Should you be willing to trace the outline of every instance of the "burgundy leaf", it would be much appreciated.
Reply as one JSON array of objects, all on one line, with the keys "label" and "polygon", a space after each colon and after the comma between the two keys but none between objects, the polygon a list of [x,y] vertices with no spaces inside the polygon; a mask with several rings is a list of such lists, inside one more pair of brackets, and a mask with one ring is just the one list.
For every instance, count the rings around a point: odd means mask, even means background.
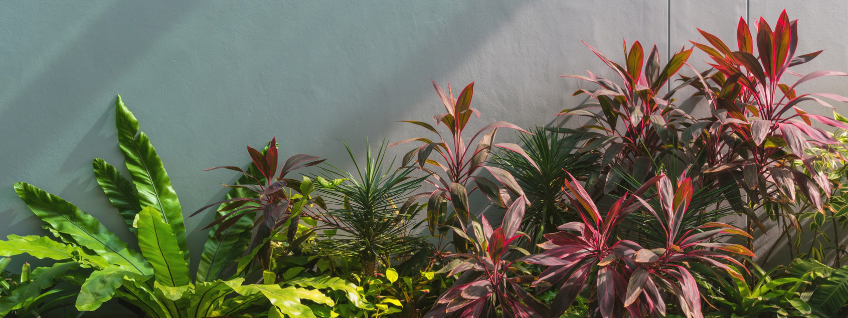
[{"label": "burgundy leaf", "polygon": [[558,230],[567,231],[573,231],[582,232],[584,228],[584,223],[580,222],[571,222],[561,225],[557,228]]},{"label": "burgundy leaf", "polygon": [[[278,163],[278,152],[277,145],[275,137],[273,137],[271,143],[270,141],[269,146],[265,156],[267,164],[268,169],[268,176],[275,176]],[[267,179],[270,181],[270,178]]]},{"label": "burgundy leaf", "polygon": [[649,275],[648,271],[643,267],[639,267],[631,276],[630,280],[629,280],[626,292],[626,297],[624,302],[624,306],[627,307],[637,300],[643,289],[643,287]]},{"label": "burgundy leaf", "polygon": [[755,145],[761,145],[765,139],[768,133],[772,126],[772,122],[767,120],[754,120],[751,126],[751,131],[754,141]]},{"label": "burgundy leaf", "polygon": [[525,210],[528,204],[526,197],[522,195],[522,196],[515,200],[506,212],[502,221],[502,226],[504,229],[504,234],[506,237],[510,237],[514,236],[520,225],[525,213]]},{"label": "burgundy leaf", "polygon": [[563,284],[552,302],[551,312],[549,317],[558,317],[564,313],[571,305],[585,284],[589,274],[589,270],[595,263],[589,263],[584,265],[572,273],[568,279]]},{"label": "burgundy leaf", "polygon": [[848,129],[848,125],[840,121],[824,116],[813,114],[807,114],[806,116],[817,120],[823,124],[842,129]]},{"label": "burgundy leaf", "polygon": [[597,287],[598,305],[602,318],[607,318],[611,317],[614,306],[615,292],[614,281],[612,276],[613,274],[609,267],[601,267],[598,272],[597,277]]},{"label": "burgundy leaf", "polygon": [[596,206],[591,198],[585,190],[570,173],[567,173],[571,179],[571,183],[569,180],[565,180],[564,184],[569,190],[573,195],[577,201],[581,204],[585,211],[587,213],[591,216],[596,225],[600,225],[601,216]]},{"label": "burgundy leaf", "polygon": [[803,135],[799,129],[793,125],[785,124],[779,124],[784,139],[789,147],[793,153],[800,158],[803,158],[805,151],[808,147],[807,143],[803,137]]},{"label": "burgundy leaf", "polygon": [[797,184],[801,191],[804,195],[817,210],[823,213],[822,205],[823,205],[819,190],[815,183],[807,176],[803,173],[793,168],[791,171]]},{"label": "burgundy leaf", "polygon": [[653,251],[646,249],[642,249],[636,252],[634,260],[637,262],[642,263],[652,263],[658,260],[660,258]]},{"label": "burgundy leaf", "polygon": [[771,167],[769,171],[777,186],[779,191],[789,198],[790,202],[794,202],[795,198],[795,185],[792,179],[792,173],[786,169],[775,167]]},{"label": "burgundy leaf", "polygon": [[487,280],[479,280],[467,285],[462,289],[461,296],[467,299],[472,299],[472,300],[481,298],[486,297],[492,292],[493,288],[491,282]]},{"label": "burgundy leaf", "polygon": [[487,166],[483,166],[483,168],[490,172],[498,181],[516,195],[521,196],[525,195],[523,191],[517,182],[511,174],[507,171],[503,169],[497,167]]},{"label": "burgundy leaf", "polygon": [[281,179],[285,177],[288,173],[294,170],[315,165],[325,161],[326,160],[319,160],[319,157],[302,154],[297,154],[288,158],[280,172],[279,178]]},{"label": "burgundy leaf", "polygon": [[839,142],[825,132],[817,128],[808,125],[804,123],[789,120],[786,124],[794,126],[810,137],[814,140],[826,144],[839,144]]},{"label": "burgundy leaf", "polygon": [[504,203],[500,194],[498,186],[494,183],[484,177],[477,176],[473,176],[473,178],[478,187],[484,195],[488,199],[492,202],[497,204],[500,208],[507,208],[506,204]]},{"label": "burgundy leaf", "polygon": [[452,183],[450,189],[451,202],[456,212],[463,229],[467,226],[469,219],[469,211],[468,196],[465,188],[462,184],[456,183]]},{"label": "burgundy leaf", "polygon": [[268,174],[269,168],[265,157],[262,153],[251,147],[247,146],[247,149],[252,159],[254,164],[267,180],[271,179]]}]

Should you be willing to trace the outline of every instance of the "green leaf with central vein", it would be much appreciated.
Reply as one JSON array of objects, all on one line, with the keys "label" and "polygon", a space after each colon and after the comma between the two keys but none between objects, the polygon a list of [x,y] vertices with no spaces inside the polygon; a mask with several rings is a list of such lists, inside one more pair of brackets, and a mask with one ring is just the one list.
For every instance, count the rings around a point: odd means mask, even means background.
[{"label": "green leaf with central vein", "polygon": [[162,162],[148,138],[144,133],[139,131],[139,126],[135,116],[131,113],[118,95],[116,103],[116,125],[118,132],[119,146],[125,157],[125,163],[132,176],[132,180],[136,187],[140,206],[144,207],[152,206],[160,213],[160,217],[169,225],[176,238],[180,250],[184,251],[183,256],[185,262],[189,263],[189,256],[181,207],[179,200],[172,186],[168,175]]},{"label": "green leaf with central vein", "polygon": [[243,278],[237,278],[229,281],[223,281],[217,280],[213,282],[201,282],[196,285],[194,294],[190,298],[190,305],[188,309],[188,317],[208,317],[210,311],[219,306],[223,301],[224,296],[234,292],[234,289],[241,285],[244,280]]},{"label": "green leaf with central vein", "polygon": [[47,258],[56,260],[73,259],[73,247],[54,241],[47,237],[37,236],[26,236],[22,237],[17,235],[12,234],[7,236],[7,241],[0,241],[0,256],[12,256],[26,253],[40,259]]},{"label": "green leaf with central vein", "polygon": [[134,273],[117,266],[111,266],[102,270],[93,272],[85,281],[82,286],[79,295],[76,300],[76,309],[82,311],[93,311],[99,308],[105,302],[113,298],[117,290],[123,285],[125,277],[144,279],[143,276]]},{"label": "green leaf with central vein", "polygon": [[152,266],[154,270],[156,282],[164,286],[173,287],[178,287],[190,284],[189,271],[188,265],[182,256],[183,253],[178,246],[176,237],[172,231],[170,226],[163,221],[159,213],[152,207],[148,206],[140,212],[138,222],[138,243],[142,253]]},{"label": "green leaf with central vein", "polygon": [[128,270],[135,271],[143,275],[152,275],[153,270],[141,254],[128,248],[127,244],[119,239],[116,235],[104,227],[97,219],[82,211],[74,205],[57,196],[53,195],[27,183],[19,182],[14,185],[15,190],[20,198],[26,203],[33,213],[57,232],[65,234],[64,238],[73,239],[75,244],[82,246],[96,253],[104,258],[110,263],[120,266]]},{"label": "green leaf with central vein", "polygon": [[132,226],[134,218],[141,210],[137,195],[133,184],[119,173],[117,169],[100,158],[96,158],[93,162],[93,167],[97,181],[112,204],[122,215],[130,231],[136,233],[137,229]]},{"label": "green leaf with central vein", "polygon": [[264,285],[254,284],[241,286],[235,289],[240,295],[247,296],[259,293],[263,294],[272,304],[284,314],[294,317],[305,317],[312,318],[316,317],[309,307],[301,303],[301,299],[307,299],[312,301],[330,306],[334,305],[333,300],[316,290],[309,290],[301,288],[290,287],[282,288],[278,285]]}]

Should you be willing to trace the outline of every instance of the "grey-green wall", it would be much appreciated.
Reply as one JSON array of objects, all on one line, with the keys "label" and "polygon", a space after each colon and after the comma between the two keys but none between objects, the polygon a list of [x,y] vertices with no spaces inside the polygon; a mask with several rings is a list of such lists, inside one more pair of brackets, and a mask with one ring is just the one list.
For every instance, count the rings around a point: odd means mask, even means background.
[{"label": "grey-green wall", "polygon": [[[409,119],[426,120],[442,109],[429,80],[461,86],[476,80],[474,106],[483,112],[483,122],[506,120],[524,127],[553,123],[557,111],[584,101],[570,94],[585,84],[558,75],[592,72],[609,75],[604,65],[580,42],[584,41],[620,60],[622,39],[657,45],[664,57],[700,38],[697,26],[733,43],[738,17],[764,17],[773,23],[784,6],[800,23],[799,53],[825,49],[825,53],[803,71],[825,69],[848,71],[848,34],[843,32],[848,4],[843,1],[802,2],[785,0],[687,1],[517,1],[513,0],[423,1],[20,1],[0,1],[0,220],[0,238],[8,234],[44,234],[39,222],[13,192],[12,183],[24,180],[73,202],[127,240],[134,241],[95,183],[90,161],[97,156],[119,166],[123,159],[116,145],[113,104],[116,94],[121,94],[162,157],[186,212],[222,198],[226,190],[218,184],[234,181],[235,175],[226,171],[200,172],[210,166],[247,163],[245,145],[260,146],[276,135],[284,155],[307,153],[327,158],[343,167],[349,167],[341,141],[346,138],[360,154],[366,135],[373,141],[405,139],[421,132],[395,120]],[[211,220],[208,216],[186,219],[194,265],[198,260],[205,233],[195,231]],[[848,79],[824,79],[806,86],[808,90],[846,94]],[[697,52],[690,61],[702,68],[705,55]],[[768,247],[774,242],[763,238],[757,247]],[[501,138],[514,139],[513,133],[501,132]],[[685,107],[695,107],[697,100],[688,100]]]}]

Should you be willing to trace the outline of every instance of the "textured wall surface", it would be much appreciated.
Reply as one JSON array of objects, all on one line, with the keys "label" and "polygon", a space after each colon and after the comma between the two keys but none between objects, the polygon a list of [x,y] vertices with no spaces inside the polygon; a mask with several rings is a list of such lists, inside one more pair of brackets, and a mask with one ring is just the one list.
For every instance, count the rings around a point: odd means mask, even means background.
[{"label": "textured wall surface", "polygon": [[[524,127],[554,123],[556,112],[585,100],[570,94],[585,84],[559,74],[611,73],[580,41],[585,41],[620,61],[622,39],[657,45],[664,59],[693,40],[703,41],[696,26],[735,44],[735,27],[740,16],[752,19],[762,15],[773,24],[783,8],[800,21],[799,54],[825,48],[825,53],[801,71],[828,69],[848,72],[848,34],[842,32],[848,1],[801,2],[785,0],[687,1],[647,0],[586,1],[436,0],[428,1],[259,1],[230,3],[222,1],[93,1],[77,2],[5,1],[0,14],[0,200],[0,238],[8,234],[44,234],[39,221],[14,194],[12,183],[24,180],[73,202],[127,240],[135,241],[97,186],[91,168],[91,160],[98,156],[122,168],[114,121],[114,95],[120,94],[139,120],[166,165],[186,213],[222,198],[226,190],[218,184],[231,182],[237,177],[228,171],[200,172],[205,168],[227,164],[246,165],[245,145],[259,147],[276,135],[284,156],[299,153],[319,155],[344,168],[350,167],[342,142],[345,138],[359,155],[363,152],[364,139],[397,141],[424,133],[396,120],[408,119],[425,120],[443,110],[428,80],[462,86],[476,80],[473,106],[483,112],[481,123],[504,119]],[[186,219],[193,262],[196,266],[206,233],[196,231],[212,219],[208,216]],[[806,90],[848,94],[848,78],[813,81]],[[689,62],[702,69],[705,55],[697,52]],[[757,247],[769,247],[774,242],[763,238]],[[498,136],[514,140],[514,134],[504,131]],[[686,100],[688,107],[698,107],[699,100]],[[828,113],[818,107],[811,112]]]}]

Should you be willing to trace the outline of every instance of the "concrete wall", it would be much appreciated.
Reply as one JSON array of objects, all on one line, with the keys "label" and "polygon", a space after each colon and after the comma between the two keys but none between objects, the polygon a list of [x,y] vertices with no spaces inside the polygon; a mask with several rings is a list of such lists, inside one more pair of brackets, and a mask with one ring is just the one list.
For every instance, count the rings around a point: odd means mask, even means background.
[{"label": "concrete wall", "polygon": [[[115,95],[120,93],[161,155],[186,212],[222,198],[226,190],[218,184],[234,181],[234,174],[226,171],[200,172],[210,166],[247,163],[246,145],[259,147],[276,135],[284,156],[299,153],[319,155],[345,168],[350,166],[341,143],[346,138],[361,155],[366,135],[373,141],[407,139],[423,132],[395,120],[409,119],[424,120],[443,110],[428,80],[459,87],[476,80],[474,106],[484,113],[478,124],[504,119],[524,127],[553,123],[556,112],[584,101],[570,94],[587,84],[557,76],[591,71],[611,76],[605,66],[580,42],[585,41],[620,61],[622,39],[657,45],[664,60],[691,40],[703,41],[695,27],[703,28],[733,44],[738,17],[764,17],[773,24],[784,6],[792,19],[800,18],[800,53],[823,49],[827,51],[803,71],[825,69],[848,71],[848,35],[839,28],[846,23],[846,1],[795,2],[786,0],[686,1],[652,0],[582,1],[434,0],[426,1],[270,1],[236,2],[212,1],[88,1],[82,2],[4,1],[0,15],[0,189],[0,238],[8,234],[44,234],[39,222],[12,191],[13,182],[26,181],[72,201],[126,240],[134,241],[94,181],[90,160],[99,156],[120,167],[122,157],[117,146],[113,106]],[[195,231],[211,220],[209,216],[186,219],[193,264],[198,262],[205,233]],[[848,79],[822,79],[804,87],[809,90],[848,94]],[[696,67],[703,67],[704,54],[696,53],[691,60]],[[514,137],[510,132],[501,132],[504,141]],[[697,99],[685,102],[697,108]]]}]

